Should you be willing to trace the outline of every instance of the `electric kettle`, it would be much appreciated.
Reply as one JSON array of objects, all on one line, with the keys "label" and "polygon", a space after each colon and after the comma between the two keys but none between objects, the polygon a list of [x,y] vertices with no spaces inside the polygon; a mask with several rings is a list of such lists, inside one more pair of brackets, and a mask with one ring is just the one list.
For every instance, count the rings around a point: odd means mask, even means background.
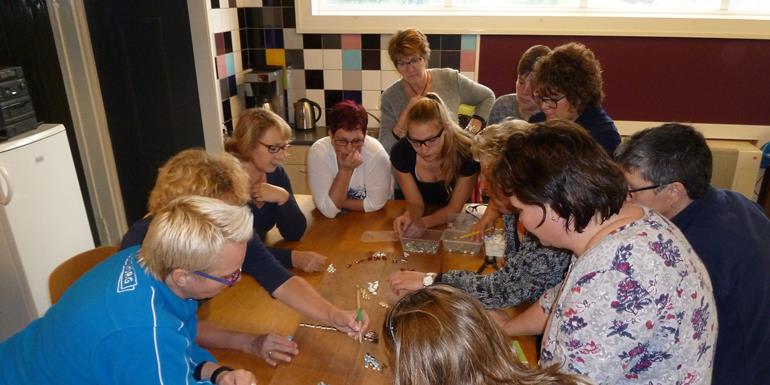
[{"label": "electric kettle", "polygon": [[294,103],[294,117],[295,125],[297,130],[306,130],[315,129],[317,121],[320,119],[322,110],[319,104],[306,98],[303,98]]}]

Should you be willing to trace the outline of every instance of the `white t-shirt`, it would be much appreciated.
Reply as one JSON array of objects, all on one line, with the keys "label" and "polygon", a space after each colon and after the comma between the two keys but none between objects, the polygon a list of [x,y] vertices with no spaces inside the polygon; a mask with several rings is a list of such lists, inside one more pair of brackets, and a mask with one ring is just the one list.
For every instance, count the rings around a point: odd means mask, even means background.
[{"label": "white t-shirt", "polygon": [[[367,135],[361,151],[363,160],[362,164],[354,170],[348,188],[347,197],[353,199],[363,199],[363,207],[366,212],[376,211],[382,208],[388,200],[392,198],[392,176],[389,156],[378,140]],[[337,157],[330,137],[328,136],[316,141],[311,147],[308,153],[308,176],[309,186],[317,209],[325,216],[333,219],[342,210],[337,207],[329,196],[329,190],[338,172]]]}]

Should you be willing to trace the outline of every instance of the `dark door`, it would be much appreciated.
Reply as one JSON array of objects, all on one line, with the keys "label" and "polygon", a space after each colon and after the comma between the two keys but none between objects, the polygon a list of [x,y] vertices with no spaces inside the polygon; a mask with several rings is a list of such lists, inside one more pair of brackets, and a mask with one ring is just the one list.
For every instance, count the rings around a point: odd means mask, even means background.
[{"label": "dark door", "polygon": [[84,0],[91,37],[124,204],[129,225],[144,215],[148,195],[153,186],[157,168],[171,156],[182,149],[204,146],[204,142],[187,5],[185,0]]}]

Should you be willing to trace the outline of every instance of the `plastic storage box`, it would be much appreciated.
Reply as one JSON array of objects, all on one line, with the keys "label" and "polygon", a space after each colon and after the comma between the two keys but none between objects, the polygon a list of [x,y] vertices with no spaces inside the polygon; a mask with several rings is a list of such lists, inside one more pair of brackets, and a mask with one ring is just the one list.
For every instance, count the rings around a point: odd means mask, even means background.
[{"label": "plastic storage box", "polygon": [[460,239],[464,235],[469,231],[465,230],[446,229],[442,235],[442,242],[446,251],[453,253],[459,253],[472,255],[478,253],[483,243],[479,240],[475,240],[478,236],[474,237],[472,236]]},{"label": "plastic storage box", "polygon": [[404,252],[414,253],[435,254],[438,250],[440,243],[442,232],[439,230],[422,230],[419,235],[402,236],[401,239],[402,247]]}]

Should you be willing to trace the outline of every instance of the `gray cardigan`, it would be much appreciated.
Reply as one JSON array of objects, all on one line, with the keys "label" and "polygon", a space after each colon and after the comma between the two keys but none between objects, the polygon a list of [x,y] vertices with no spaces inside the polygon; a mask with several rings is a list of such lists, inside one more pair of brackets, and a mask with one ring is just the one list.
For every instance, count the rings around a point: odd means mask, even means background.
[{"label": "gray cardigan", "polygon": [[[455,69],[447,68],[429,69],[432,79],[432,91],[438,94],[447,106],[452,118],[457,122],[457,112],[460,104],[467,104],[475,107],[475,114],[486,120],[489,116],[490,111],[495,100],[495,96],[491,89],[468,78]],[[403,86],[404,79],[400,79],[385,90],[381,97],[381,121],[378,139],[389,154],[397,140],[392,131],[398,121],[401,114],[407,105],[410,99]]]}]

